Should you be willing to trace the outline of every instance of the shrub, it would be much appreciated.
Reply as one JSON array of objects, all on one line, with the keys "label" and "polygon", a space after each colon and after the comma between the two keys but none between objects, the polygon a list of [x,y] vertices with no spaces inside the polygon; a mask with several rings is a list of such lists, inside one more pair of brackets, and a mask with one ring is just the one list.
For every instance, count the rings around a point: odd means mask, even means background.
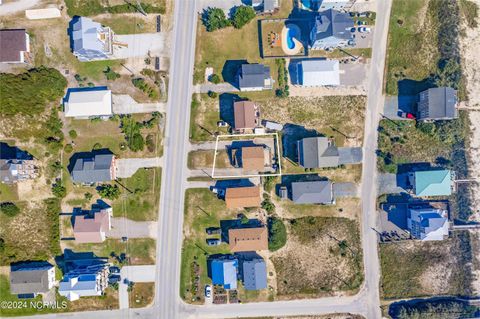
[{"label": "shrub", "polygon": [[286,228],[282,220],[276,217],[270,217],[268,220],[269,244],[268,242],[270,252],[271,251],[275,251],[281,248],[286,244],[287,236]]},{"label": "shrub", "polygon": [[66,189],[62,184],[61,180],[58,180],[57,182],[52,185],[52,192],[55,197],[60,198],[64,198],[66,195]]},{"label": "shrub", "polygon": [[428,318],[442,319],[459,318],[467,318],[475,316],[477,308],[464,301],[459,301],[451,299],[442,299],[438,300],[426,300],[415,303],[401,302],[391,304],[389,310],[389,314],[392,318],[405,319]]},{"label": "shrub", "polygon": [[70,153],[73,152],[73,148],[72,144],[66,144],[64,148],[64,150],[66,153]]},{"label": "shrub", "polygon": [[70,130],[69,133],[70,138],[74,139],[78,137],[76,136],[78,136],[76,131],[74,130]]},{"label": "shrub", "polygon": [[217,98],[218,96],[218,94],[216,92],[212,91],[208,91],[208,96],[212,98]]},{"label": "shrub", "polygon": [[16,216],[20,211],[20,209],[14,203],[10,202],[2,202],[4,203],[0,203],[0,211],[7,216],[12,217]]},{"label": "shrub", "polygon": [[219,84],[221,81],[221,80],[219,76],[219,75],[216,74],[212,74],[210,77],[210,81],[215,84]]},{"label": "shrub", "polygon": [[120,190],[117,185],[105,184],[103,184],[97,188],[98,193],[102,198],[106,198],[112,200],[113,200],[117,199],[120,195]]},{"label": "shrub", "polygon": [[97,142],[97,143],[94,144],[92,148],[93,150],[97,150],[102,149],[103,145],[102,147],[102,144],[101,144]]},{"label": "shrub", "polygon": [[256,15],[255,11],[252,7],[248,6],[239,6],[241,7],[237,7],[233,15],[232,20],[233,26],[238,29],[242,28],[245,25],[253,19],[254,19]]},{"label": "shrub", "polygon": [[139,133],[135,133],[129,140],[129,146],[131,150],[135,152],[144,150],[143,149],[145,144],[143,136]]},{"label": "shrub", "polygon": [[261,207],[266,210],[269,214],[273,214],[275,211],[275,206],[270,200],[270,198],[266,198],[261,204]]},{"label": "shrub", "polygon": [[132,84],[137,88],[141,90],[146,94],[153,100],[155,100],[159,98],[159,93],[157,88],[148,83],[142,78],[135,78],[133,79],[132,80]]},{"label": "shrub", "polygon": [[219,8],[209,8],[205,10],[204,11],[202,15],[202,21],[206,28],[208,32],[211,32],[220,29],[224,28],[231,25],[231,22],[227,19],[223,10]]},{"label": "shrub", "polygon": [[152,134],[148,134],[146,138],[146,145],[149,152],[153,152],[155,151],[155,147],[154,138]]},{"label": "shrub", "polygon": [[93,195],[91,193],[87,192],[85,193],[84,194],[84,198],[88,201],[90,201],[93,197]]},{"label": "shrub", "polygon": [[107,66],[104,70],[103,72],[107,80],[113,81],[117,79],[118,78],[120,78],[120,74],[118,73],[117,73],[110,68],[110,66]]}]

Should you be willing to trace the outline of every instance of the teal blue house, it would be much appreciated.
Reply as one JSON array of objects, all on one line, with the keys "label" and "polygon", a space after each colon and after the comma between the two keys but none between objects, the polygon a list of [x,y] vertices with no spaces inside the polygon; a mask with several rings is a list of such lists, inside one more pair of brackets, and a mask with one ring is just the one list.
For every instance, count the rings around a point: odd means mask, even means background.
[{"label": "teal blue house", "polygon": [[418,171],[410,173],[409,176],[410,182],[413,186],[413,190],[415,195],[420,197],[437,196],[448,196],[452,194],[453,180],[454,175],[452,171],[448,170],[431,170],[427,171]]}]

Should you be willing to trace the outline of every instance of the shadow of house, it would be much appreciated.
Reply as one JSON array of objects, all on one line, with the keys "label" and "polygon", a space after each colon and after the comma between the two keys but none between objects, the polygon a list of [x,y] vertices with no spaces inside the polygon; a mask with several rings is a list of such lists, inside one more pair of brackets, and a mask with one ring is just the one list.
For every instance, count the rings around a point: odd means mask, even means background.
[{"label": "shadow of house", "polygon": [[55,257],[55,263],[61,268],[63,273],[67,273],[70,269],[79,267],[84,266],[99,264],[104,264],[108,257],[101,257],[97,256],[92,252],[75,252],[70,249],[65,249],[63,255]]},{"label": "shadow of house", "polygon": [[237,78],[237,74],[242,64],[248,64],[248,60],[227,60],[224,65],[222,71],[222,76],[224,80],[224,81],[229,83],[237,88],[239,88],[239,84]]},{"label": "shadow of house", "polygon": [[3,160],[32,160],[34,159],[33,155],[32,155],[26,151],[22,150],[19,148],[15,146],[11,146],[8,144],[4,142],[0,142],[0,159]]},{"label": "shadow of house", "polygon": [[283,156],[294,162],[298,162],[297,145],[297,141],[303,138],[310,137],[315,137],[324,136],[316,131],[307,129],[304,127],[299,125],[288,123],[283,128],[282,133]]},{"label": "shadow of house", "polygon": [[247,223],[242,223],[242,219],[236,219],[234,220],[224,220],[220,221],[221,234],[221,238],[222,242],[229,243],[229,238],[228,233],[229,229],[235,229],[252,228],[261,227],[262,223],[257,219],[249,219]]},{"label": "shadow of house", "polygon": [[283,186],[287,188],[288,195],[288,199],[292,200],[292,183],[296,182],[300,182],[323,181],[328,181],[328,178],[320,176],[317,174],[298,174],[294,175],[283,175],[281,178],[281,182],[280,184],[276,184],[275,189],[277,196],[281,197],[280,190],[281,187]]},{"label": "shadow of house", "polygon": [[224,121],[228,123],[232,129],[234,126],[234,103],[239,101],[246,100],[235,94],[228,93],[224,93],[219,95],[219,108],[220,118]]},{"label": "shadow of house", "polygon": [[[451,303],[454,302],[462,308],[466,310],[470,308],[471,306],[470,302],[464,299],[461,299],[449,297],[432,297],[434,298],[418,299],[414,299],[398,301],[391,303],[388,310],[388,313],[391,318],[400,318],[403,313],[417,313],[420,317],[423,313],[427,316],[428,309],[433,309],[443,307],[443,309],[448,309],[448,307],[451,307]],[[477,307],[472,315],[467,317],[478,318],[478,315],[480,315],[480,311]]]},{"label": "shadow of house", "polygon": [[423,91],[430,88],[435,87],[433,76],[432,74],[430,77],[423,80],[419,81],[408,79],[402,79],[397,82],[398,90],[397,102],[399,111],[416,114],[417,110],[418,94]]},{"label": "shadow of house", "polygon": [[[230,180],[219,180],[216,182],[214,187],[218,189],[219,190],[223,191],[223,194],[225,194],[227,188],[245,187],[249,187],[256,186],[248,179],[234,179]],[[224,196],[217,195],[219,199],[224,199]]]},{"label": "shadow of house", "polygon": [[108,149],[100,149],[96,150],[92,150],[91,152],[81,152],[75,153],[70,157],[69,162],[67,168],[70,174],[72,173],[74,167],[77,160],[80,159],[89,159],[95,156],[96,155],[115,155]]},{"label": "shadow of house", "polygon": [[74,24],[75,24],[79,21],[81,17],[79,16],[73,16],[68,25],[67,31],[67,35],[69,39],[69,46],[72,53],[74,50],[73,30]]}]

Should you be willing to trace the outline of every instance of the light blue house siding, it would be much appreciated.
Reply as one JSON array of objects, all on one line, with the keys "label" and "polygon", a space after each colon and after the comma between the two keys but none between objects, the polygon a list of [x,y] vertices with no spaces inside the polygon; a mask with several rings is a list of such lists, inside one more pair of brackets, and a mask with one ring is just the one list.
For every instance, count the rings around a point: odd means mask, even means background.
[{"label": "light blue house siding", "polygon": [[113,40],[113,33],[109,28],[105,27],[89,18],[83,17],[74,17],[70,23],[69,33],[71,38],[71,48],[74,55],[81,61],[106,60],[112,54],[113,46],[112,42]]}]

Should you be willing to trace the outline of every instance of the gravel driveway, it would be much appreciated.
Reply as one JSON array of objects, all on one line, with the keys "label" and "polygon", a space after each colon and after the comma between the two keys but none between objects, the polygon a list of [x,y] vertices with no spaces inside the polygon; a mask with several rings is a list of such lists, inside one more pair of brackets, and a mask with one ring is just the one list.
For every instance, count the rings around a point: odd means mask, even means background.
[{"label": "gravel driveway", "polygon": [[154,111],[165,113],[166,105],[165,103],[137,103],[130,95],[124,94],[112,94],[112,106],[114,114],[124,114],[147,113],[156,112]]},{"label": "gravel driveway", "polygon": [[145,168],[160,167],[162,164],[162,158],[158,157],[153,158],[131,158],[117,159],[116,163],[117,165],[117,171],[116,176],[120,178],[127,178],[132,176],[137,170],[141,168]]},{"label": "gravel driveway", "polygon": [[107,232],[107,237],[112,238],[120,238],[124,237],[133,238],[157,238],[157,222],[153,221],[145,221],[141,222],[137,221],[133,221],[122,217],[121,217],[111,219],[112,229]]}]

